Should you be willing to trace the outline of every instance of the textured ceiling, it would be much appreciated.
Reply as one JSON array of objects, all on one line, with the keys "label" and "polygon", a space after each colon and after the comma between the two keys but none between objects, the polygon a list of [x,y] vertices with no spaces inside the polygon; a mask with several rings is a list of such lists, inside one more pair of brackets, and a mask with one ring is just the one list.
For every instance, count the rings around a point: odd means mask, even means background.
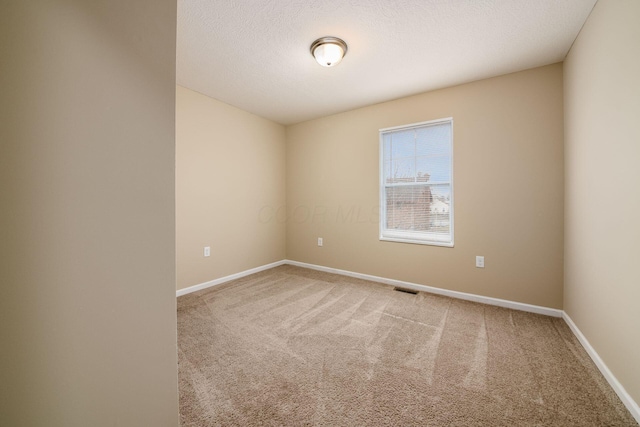
[{"label": "textured ceiling", "polygon": [[[177,61],[177,83],[247,111],[283,124],[290,124],[422,92],[562,61],[597,0],[178,0]],[[348,43],[348,53],[339,65],[329,68],[318,66],[308,49],[315,39],[327,35],[340,37]]]}]

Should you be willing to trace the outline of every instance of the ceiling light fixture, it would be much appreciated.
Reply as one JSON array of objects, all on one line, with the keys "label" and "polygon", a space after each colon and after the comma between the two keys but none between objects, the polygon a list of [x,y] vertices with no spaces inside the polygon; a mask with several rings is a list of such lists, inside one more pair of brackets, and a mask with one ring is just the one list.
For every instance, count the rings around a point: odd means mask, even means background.
[{"label": "ceiling light fixture", "polygon": [[314,41],[311,45],[310,49],[311,53],[319,64],[325,67],[331,67],[337,65],[343,58],[347,51],[347,46],[344,41],[336,37],[326,36],[328,37],[322,37]]}]

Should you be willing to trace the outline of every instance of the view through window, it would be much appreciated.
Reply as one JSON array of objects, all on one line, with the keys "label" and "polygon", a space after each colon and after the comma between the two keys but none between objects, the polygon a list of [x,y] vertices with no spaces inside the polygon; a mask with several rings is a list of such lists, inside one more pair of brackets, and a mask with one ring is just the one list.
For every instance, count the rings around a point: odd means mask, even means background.
[{"label": "view through window", "polygon": [[380,186],[381,207],[380,240],[386,240],[447,246],[453,246],[453,149],[453,118],[438,120],[380,130],[381,157]]}]

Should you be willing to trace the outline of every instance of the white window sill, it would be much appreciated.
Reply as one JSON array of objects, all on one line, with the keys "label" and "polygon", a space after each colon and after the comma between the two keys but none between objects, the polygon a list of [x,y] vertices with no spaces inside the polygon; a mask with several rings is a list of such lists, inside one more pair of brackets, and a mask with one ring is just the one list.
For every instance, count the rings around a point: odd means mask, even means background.
[{"label": "white window sill", "polygon": [[454,242],[446,240],[429,239],[425,237],[406,236],[396,235],[380,235],[379,240],[382,241],[387,241],[401,243],[419,244],[426,245],[446,247],[454,247]]}]

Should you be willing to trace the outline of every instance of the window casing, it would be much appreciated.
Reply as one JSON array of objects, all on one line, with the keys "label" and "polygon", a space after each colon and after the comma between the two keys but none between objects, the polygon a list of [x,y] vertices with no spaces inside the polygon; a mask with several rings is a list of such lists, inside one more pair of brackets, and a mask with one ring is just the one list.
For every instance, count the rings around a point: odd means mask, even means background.
[{"label": "window casing", "polygon": [[380,240],[454,247],[453,152],[453,118],[448,118],[390,128],[380,129]]}]

